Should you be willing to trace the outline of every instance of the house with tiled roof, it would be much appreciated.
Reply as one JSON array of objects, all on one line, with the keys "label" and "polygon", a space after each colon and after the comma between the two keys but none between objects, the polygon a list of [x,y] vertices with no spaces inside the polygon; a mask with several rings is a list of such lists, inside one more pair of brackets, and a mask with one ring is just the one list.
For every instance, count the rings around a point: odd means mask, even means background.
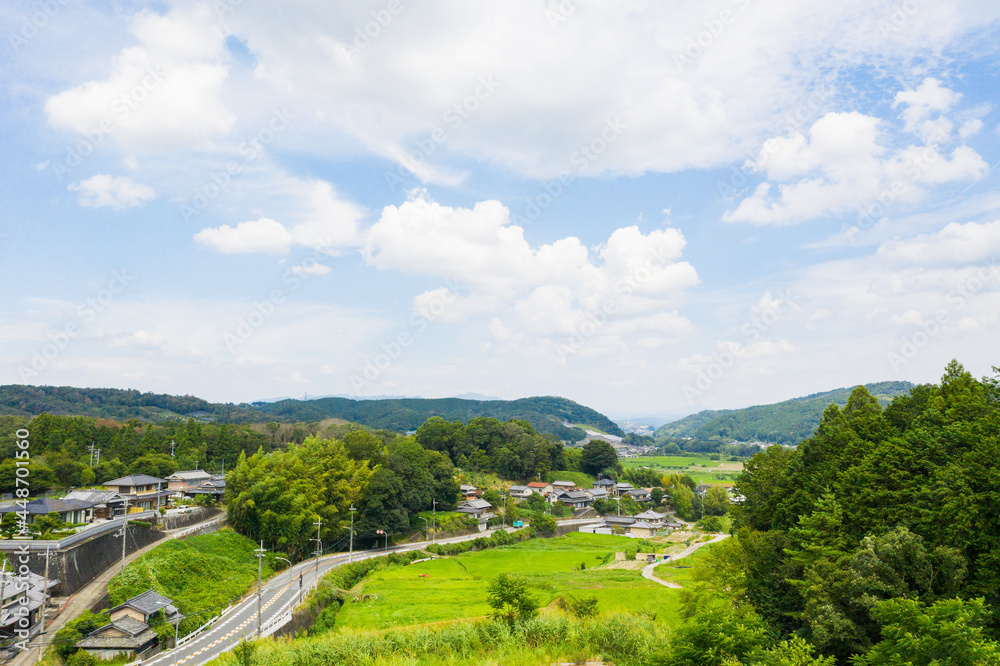
[{"label": "house with tiled roof", "polygon": [[123,616],[92,632],[75,644],[77,648],[84,650],[99,659],[110,660],[123,655],[130,659],[140,659],[151,655],[157,648],[157,633],[146,623],[129,616]]}]

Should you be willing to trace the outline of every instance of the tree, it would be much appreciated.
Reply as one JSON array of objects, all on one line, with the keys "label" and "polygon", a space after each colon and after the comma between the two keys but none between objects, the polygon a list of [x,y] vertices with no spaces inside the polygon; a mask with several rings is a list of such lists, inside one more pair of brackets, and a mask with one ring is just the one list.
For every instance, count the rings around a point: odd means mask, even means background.
[{"label": "tree", "polygon": [[509,573],[499,573],[489,584],[487,590],[487,602],[493,610],[491,615],[495,621],[504,622],[512,626],[536,615],[539,604],[536,598],[529,593],[525,578]]},{"label": "tree", "polygon": [[856,666],[886,666],[900,664],[916,666],[936,666],[943,663],[952,666],[995,666],[1000,664],[1000,644],[984,635],[983,624],[988,614],[981,599],[966,600],[958,599],[941,600],[928,607],[919,601],[911,599],[889,599],[877,603],[873,612],[882,624],[882,640],[865,655],[856,656],[852,660]]},{"label": "tree", "polygon": [[551,516],[543,514],[535,518],[531,521],[531,525],[535,528],[536,532],[540,533],[549,534],[555,533],[557,528],[557,523]]},{"label": "tree", "polygon": [[607,441],[595,439],[587,443],[583,448],[580,464],[583,471],[596,476],[606,469],[612,468],[617,464],[618,460],[617,454],[612,446]]},{"label": "tree", "polygon": [[721,486],[712,485],[706,491],[704,497],[704,509],[705,515],[716,516],[723,516],[728,512],[729,504],[727,491]]}]

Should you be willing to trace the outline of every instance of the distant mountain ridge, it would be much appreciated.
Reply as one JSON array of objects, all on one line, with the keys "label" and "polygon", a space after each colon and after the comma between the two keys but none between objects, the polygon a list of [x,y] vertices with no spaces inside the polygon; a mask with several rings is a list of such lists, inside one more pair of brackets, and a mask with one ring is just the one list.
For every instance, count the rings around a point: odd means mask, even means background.
[{"label": "distant mountain ridge", "polygon": [[624,435],[619,426],[598,411],[564,398],[549,396],[524,398],[510,401],[489,399],[473,400],[458,398],[429,399],[417,398],[382,399],[356,399],[337,397],[306,400],[289,399],[249,404],[211,403],[198,397],[148,393],[133,390],[14,385],[2,385],[0,389],[0,414],[30,417],[43,413],[107,418],[122,421],[137,419],[148,421],[183,420],[193,417],[228,423],[246,423],[270,421],[293,422],[315,422],[330,418],[338,418],[372,427],[403,431],[416,429],[431,415],[465,423],[478,416],[493,417],[503,421],[514,418],[527,420],[540,432],[561,432],[564,422],[586,426],[620,436]]},{"label": "distant mountain ridge", "polygon": [[[846,405],[853,387],[817,393],[768,405],[760,405],[734,410],[705,410],[662,426],[656,430],[654,436],[658,442],[687,438],[705,440],[715,437],[749,442],[760,441],[768,443],[795,444],[811,436],[820,422],[823,413],[830,404]],[[863,385],[884,407],[897,395],[907,394],[916,385],[905,381],[888,381]]]}]

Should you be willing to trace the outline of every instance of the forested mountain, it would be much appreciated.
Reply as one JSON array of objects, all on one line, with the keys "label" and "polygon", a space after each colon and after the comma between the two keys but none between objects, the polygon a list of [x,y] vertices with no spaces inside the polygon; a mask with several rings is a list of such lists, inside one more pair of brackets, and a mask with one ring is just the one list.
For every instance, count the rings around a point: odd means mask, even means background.
[{"label": "forested mountain", "polygon": [[[815,650],[841,664],[995,664],[1000,662],[1000,562],[1000,382],[996,376],[978,381],[953,360],[938,385],[920,385],[885,408],[863,386],[853,390],[845,407],[829,406],[815,434],[794,449],[773,447],[753,457],[736,483],[746,501],[734,511],[734,537],[719,545],[702,581],[690,593],[691,627],[722,627],[731,620],[741,627],[806,639]],[[730,633],[720,630],[715,638],[699,637],[701,650],[717,647],[719,658],[732,655]],[[725,603],[712,603],[712,591],[725,591]]]},{"label": "forested mountain", "polygon": [[475,417],[491,417],[504,422],[512,418],[527,420],[540,433],[552,432],[558,435],[564,421],[589,426],[608,433],[620,436],[624,435],[618,425],[599,412],[564,398],[547,396],[525,398],[511,401],[497,400],[469,400],[457,398],[431,399],[414,398],[371,400],[356,400],[333,397],[307,401],[291,400],[253,405],[259,412],[281,420],[309,422],[330,418],[339,418],[373,427],[399,431],[414,430],[432,416],[439,416],[447,421],[459,421],[466,424]]},{"label": "forested mountain", "polygon": [[[832,403],[842,407],[846,405],[852,392],[851,388],[841,388],[767,405],[761,405],[735,410],[706,410],[665,425],[656,430],[655,439],[660,443],[685,438],[700,440],[720,439],[724,440],[757,441],[782,444],[795,444],[812,435],[821,421],[824,412]],[[908,394],[914,385],[905,381],[889,381],[864,385],[866,390],[883,405],[888,404],[895,396]]]},{"label": "forested mountain", "polygon": [[585,425],[619,436],[624,434],[614,422],[599,412],[564,398],[554,397],[535,397],[512,400],[423,399],[419,398],[364,400],[332,397],[305,401],[288,399],[270,403],[234,404],[211,403],[197,397],[147,393],[132,390],[12,385],[0,386],[0,415],[32,417],[44,413],[56,415],[86,416],[124,421],[135,419],[150,421],[184,420],[191,417],[232,424],[268,422],[311,423],[330,418],[337,418],[372,427],[401,431],[414,430],[432,415],[467,424],[473,418],[485,416],[504,421],[514,418],[527,420],[537,431],[570,438],[561,425],[565,421]]}]

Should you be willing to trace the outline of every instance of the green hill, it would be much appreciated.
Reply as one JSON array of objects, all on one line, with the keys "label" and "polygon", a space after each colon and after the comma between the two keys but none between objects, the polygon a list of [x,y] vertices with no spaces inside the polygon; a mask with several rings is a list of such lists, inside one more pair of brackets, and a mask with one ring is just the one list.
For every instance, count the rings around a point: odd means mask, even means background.
[{"label": "green hill", "polygon": [[0,414],[30,417],[43,413],[113,419],[119,421],[134,419],[154,422],[187,419],[191,417],[224,423],[287,422],[316,422],[329,418],[338,418],[372,427],[399,431],[414,430],[431,416],[441,416],[447,420],[466,422],[478,416],[493,417],[503,421],[513,418],[527,420],[540,432],[558,432],[566,422],[583,425],[620,436],[624,434],[616,424],[603,414],[565,398],[547,396],[525,398],[511,401],[489,400],[402,398],[398,399],[360,400],[344,398],[326,398],[303,401],[289,399],[271,403],[235,404],[212,403],[196,397],[148,393],[131,390],[15,385],[0,386]]},{"label": "green hill", "polygon": [[[767,405],[761,405],[735,410],[706,410],[660,427],[654,434],[658,443],[687,438],[698,440],[710,440],[718,437],[723,440],[756,441],[784,444],[795,444],[812,435],[820,421],[823,413],[830,404],[845,406],[853,388],[841,388]],[[896,395],[908,394],[914,384],[903,381],[888,381],[864,385],[885,407]]]}]

